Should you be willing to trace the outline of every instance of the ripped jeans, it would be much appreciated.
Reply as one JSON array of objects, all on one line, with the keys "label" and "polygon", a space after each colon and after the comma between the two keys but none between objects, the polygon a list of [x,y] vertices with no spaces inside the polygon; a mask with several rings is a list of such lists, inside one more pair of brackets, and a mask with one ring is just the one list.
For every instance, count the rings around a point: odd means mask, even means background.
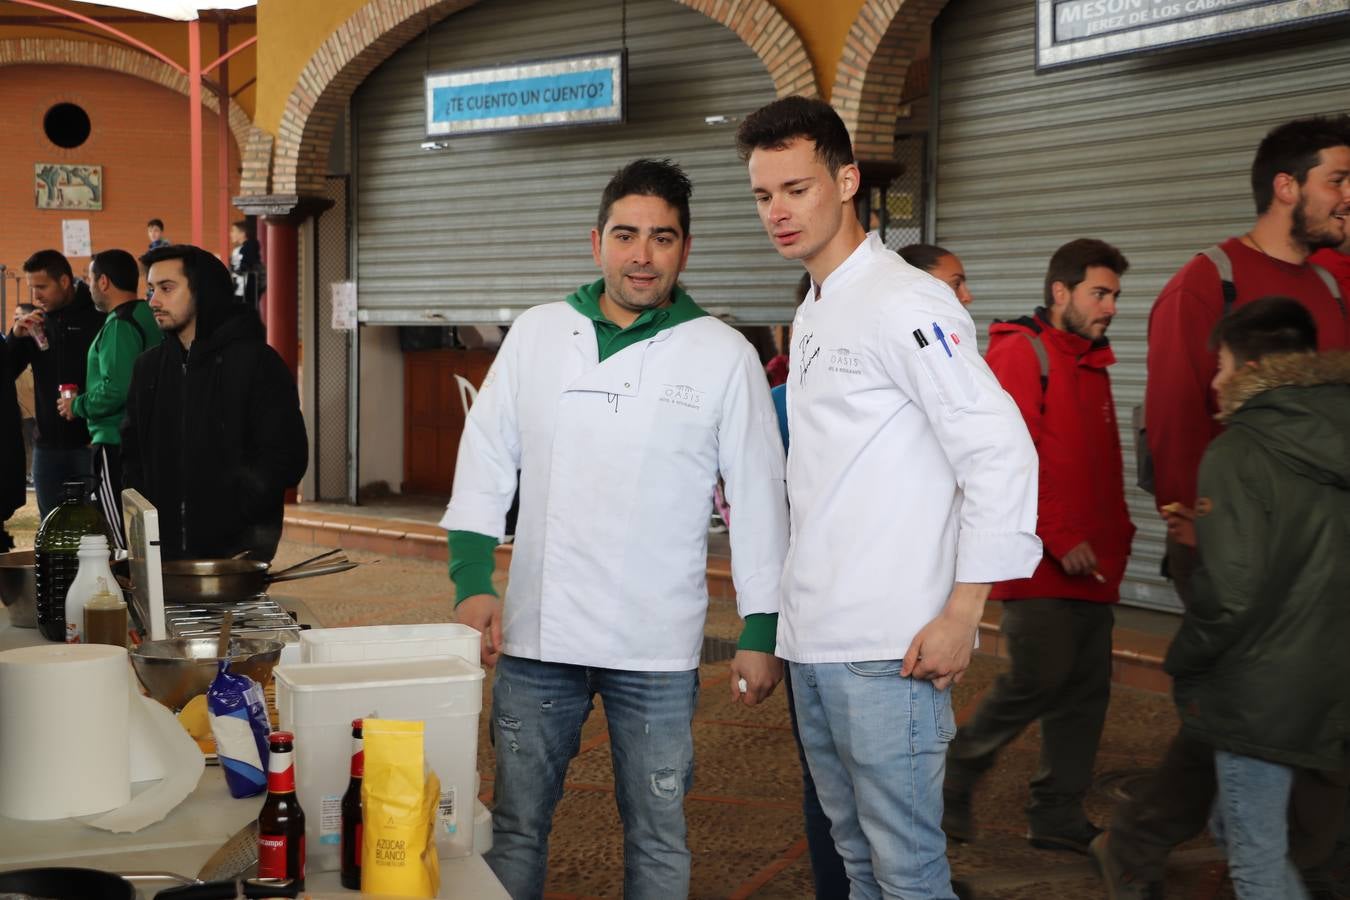
[{"label": "ripped jeans", "polygon": [[688,897],[691,859],[686,840],[684,800],[693,780],[693,748],[691,726],[699,692],[698,671],[662,672],[624,671],[545,662],[503,655],[496,666],[491,727],[496,757],[493,846],[484,858],[514,900],[543,897],[552,815],[562,795],[568,763],[580,750],[582,728],[598,694],[603,702],[608,729],[617,804],[624,831],[624,897],[633,900]]}]

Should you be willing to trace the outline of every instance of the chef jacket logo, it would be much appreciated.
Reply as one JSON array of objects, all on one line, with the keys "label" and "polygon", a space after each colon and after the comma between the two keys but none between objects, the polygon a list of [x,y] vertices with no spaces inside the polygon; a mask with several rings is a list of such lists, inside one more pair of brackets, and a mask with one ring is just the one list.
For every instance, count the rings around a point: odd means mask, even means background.
[{"label": "chef jacket logo", "polygon": [[802,334],[798,341],[799,378],[801,384],[805,385],[806,379],[812,366],[819,356],[821,351],[819,345],[812,349],[813,333]]},{"label": "chef jacket logo", "polygon": [[659,398],[660,402],[684,407],[695,410],[700,410],[703,403],[703,392],[692,386],[680,384],[664,384]]},{"label": "chef jacket logo", "polygon": [[853,375],[862,375],[862,360],[860,354],[845,347],[828,350],[828,371],[837,373]]}]

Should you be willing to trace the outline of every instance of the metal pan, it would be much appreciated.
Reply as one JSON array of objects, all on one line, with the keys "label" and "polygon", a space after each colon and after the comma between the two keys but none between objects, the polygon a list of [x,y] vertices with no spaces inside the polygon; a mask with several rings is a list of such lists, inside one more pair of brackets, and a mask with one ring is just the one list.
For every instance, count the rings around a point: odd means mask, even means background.
[{"label": "metal pan", "polygon": [[136,890],[132,883],[115,874],[93,869],[62,867],[42,867],[0,873],[0,894],[14,894],[52,900],[136,900]]},{"label": "metal pan", "polygon": [[355,568],[358,564],[350,561],[320,565],[300,565],[271,574],[268,562],[236,559],[216,559],[212,560],[182,560],[163,562],[162,567],[164,596],[167,603],[224,603],[245,600],[265,592],[270,584],[280,582],[340,573]]}]

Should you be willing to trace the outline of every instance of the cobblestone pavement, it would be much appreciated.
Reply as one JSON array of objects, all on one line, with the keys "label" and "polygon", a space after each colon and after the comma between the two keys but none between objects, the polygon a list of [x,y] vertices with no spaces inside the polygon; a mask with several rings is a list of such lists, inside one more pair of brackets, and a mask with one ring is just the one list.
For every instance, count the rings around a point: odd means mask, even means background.
[{"label": "cobblestone pavement", "polygon": [[[701,667],[702,693],[694,725],[697,758],[694,788],[686,803],[693,863],[691,895],[696,898],[810,898],[813,893],[800,812],[800,775],[781,690],[759,707],[749,709],[731,704],[725,662]],[[976,794],[977,841],[948,848],[954,874],[972,884],[981,900],[1029,900],[1093,898],[1105,896],[1087,858],[1033,849],[1024,841],[1026,786],[1036,768],[1040,737],[1034,727],[1007,748]],[[603,705],[599,703],[583,731],[581,754],[572,763],[550,842],[548,898],[618,898],[622,883],[622,837],[614,800]],[[451,621],[449,582],[444,564],[411,559],[385,558],[353,549],[347,555],[364,565],[343,575],[286,583],[278,593],[301,600],[322,626]],[[1156,762],[1177,724],[1170,700],[1159,694],[1115,686],[1097,767],[1099,784],[1088,800],[1089,813],[1099,822],[1107,817],[1115,787]],[[1175,852],[1167,896],[1184,900],[1223,900],[1232,896],[1217,852],[1205,837]],[[953,694],[959,720],[971,713],[1006,661],[981,655]],[[732,603],[714,601],[706,630],[711,638],[734,638],[740,624]],[[483,781],[482,800],[490,805],[494,765],[485,716],[480,718],[479,765]],[[20,546],[30,546],[37,523],[32,503],[9,522]],[[279,567],[314,554],[313,546],[284,541],[276,559]],[[490,708],[489,681],[485,682],[484,709]]]},{"label": "cobblestone pavement", "polygon": [[[781,690],[756,709],[731,704],[725,662],[701,667],[702,695],[694,726],[697,759],[694,787],[687,804],[693,865],[692,895],[697,898],[805,898],[813,896],[800,813],[800,775]],[[1034,727],[1008,748],[976,793],[975,811],[981,834],[973,844],[949,848],[954,874],[971,882],[980,897],[1013,900],[1103,897],[1094,869],[1086,858],[1033,849],[1024,841],[1026,786],[1036,767],[1040,740]],[[599,703],[583,731],[581,754],[572,763],[551,840],[548,891],[553,898],[619,897],[622,883],[622,839],[614,798],[603,705]],[[348,551],[351,558],[369,563],[348,574],[286,584],[285,594],[301,598],[321,623],[328,626],[451,620],[449,585],[444,564],[404,559],[380,559],[359,551]],[[1107,817],[1114,787],[1155,763],[1177,723],[1167,696],[1116,686],[1098,762],[1099,785],[1089,799],[1089,812],[1099,822]],[[1231,895],[1223,882],[1223,867],[1209,841],[1202,838],[1178,851],[1169,881],[1169,897],[1213,900]],[[959,717],[968,716],[1006,662],[980,656],[954,695]],[[731,603],[715,602],[706,630],[711,637],[733,637],[739,624]],[[493,763],[484,716],[480,721],[479,763],[483,779],[483,800],[490,805]],[[278,564],[301,560],[314,548],[286,542],[278,555]],[[485,684],[484,710],[491,701]]]}]

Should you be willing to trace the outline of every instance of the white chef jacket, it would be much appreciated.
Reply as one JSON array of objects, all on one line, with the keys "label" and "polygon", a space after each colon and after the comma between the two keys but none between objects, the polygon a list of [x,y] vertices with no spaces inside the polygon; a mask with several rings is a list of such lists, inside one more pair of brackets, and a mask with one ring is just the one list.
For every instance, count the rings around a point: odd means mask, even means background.
[{"label": "white chef jacket", "polygon": [[[904,262],[872,233],[822,284],[819,300],[809,293],[795,315],[787,396],[791,443],[787,469],[792,536],[783,579],[783,608],[777,634],[778,655],[803,664],[903,658],[917,632],[942,611],[955,581],[982,583],[1030,576],[1043,554],[1036,534],[1037,456],[1021,415],[979,354],[973,321],[945,284]],[[916,329],[928,345],[920,350]]]},{"label": "white chef jacket", "polygon": [[505,654],[546,661],[638,671],[682,671],[699,665],[707,603],[706,560],[708,526],[719,472],[734,516],[730,529],[733,577],[740,615],[779,612],[780,579],[787,541],[783,448],[765,375],[750,344],[732,328],[709,315],[672,326],[599,362],[595,324],[564,301],[529,309],[511,327],[469,413],[459,450],[453,493],[440,526],[501,537],[520,471],[520,504],[503,619]]}]

